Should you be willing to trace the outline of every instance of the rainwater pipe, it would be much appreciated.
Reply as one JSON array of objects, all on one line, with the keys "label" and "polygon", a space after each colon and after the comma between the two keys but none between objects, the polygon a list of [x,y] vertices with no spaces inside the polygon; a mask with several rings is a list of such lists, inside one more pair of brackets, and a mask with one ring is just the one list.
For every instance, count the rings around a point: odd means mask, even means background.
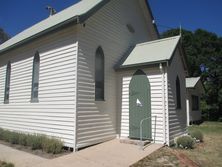
[{"label": "rainwater pipe", "polygon": [[165,76],[165,71],[163,66],[161,62],[159,65],[160,73],[161,71],[161,75],[162,85],[161,83],[162,87],[162,100],[163,116],[163,132],[164,144],[166,144],[166,115],[165,100],[165,78],[164,74]]}]

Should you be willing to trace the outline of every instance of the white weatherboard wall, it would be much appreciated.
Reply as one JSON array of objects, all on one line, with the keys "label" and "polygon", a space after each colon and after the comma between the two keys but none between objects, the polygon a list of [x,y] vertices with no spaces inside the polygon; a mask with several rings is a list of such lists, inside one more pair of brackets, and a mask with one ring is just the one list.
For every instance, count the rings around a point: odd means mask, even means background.
[{"label": "white weatherboard wall", "polygon": [[[152,138],[155,139],[154,143],[162,143],[162,145],[165,141],[164,136],[164,120],[166,120],[166,115],[164,115],[165,110],[163,106],[164,102],[163,94],[164,91],[165,93],[165,98],[166,96],[165,86],[162,86],[162,81],[165,77],[163,78],[159,68],[155,68],[157,69],[140,69],[143,70],[147,75],[147,77],[150,83],[151,93],[151,105],[152,127]],[[136,70],[137,69],[124,72],[120,72],[119,77],[119,85],[121,86],[122,83],[122,90],[120,94],[121,105],[120,110],[121,116],[120,114],[121,119],[120,128],[120,137],[124,138],[128,138],[129,134],[129,85],[133,75],[136,71]],[[166,129],[167,125],[165,128],[165,133],[167,132]],[[155,119],[154,115],[155,117],[156,115],[156,121]],[[166,136],[167,138],[167,133]]]},{"label": "white weatherboard wall", "polygon": [[[178,49],[177,49],[168,69],[168,102],[169,122],[169,141],[172,142],[174,138],[181,135],[186,133],[187,122],[186,115],[186,96],[185,77],[185,73],[182,62],[181,56]],[[176,77],[178,76],[180,81],[181,99],[181,109],[177,109],[176,94]]]},{"label": "white weatherboard wall", "polygon": [[[199,85],[198,83],[197,86],[193,89],[187,89],[187,100],[189,104],[188,107],[189,109],[187,111],[189,114],[189,122],[196,121],[202,120],[201,119],[201,114],[200,105],[200,101],[201,95],[199,91],[200,91],[199,87],[198,89]],[[198,96],[199,100],[199,110],[193,110],[192,107],[192,95],[197,96]]]},{"label": "white weatherboard wall", "polygon": [[[0,127],[11,130],[20,132],[44,134],[60,138],[64,141],[65,146],[72,147],[74,146],[75,115],[76,93],[76,68],[78,43],[76,39],[76,30],[74,26],[60,30],[40,38],[36,40],[4,54],[5,55],[0,55]],[[30,103],[31,95],[32,73],[33,58],[37,50],[40,54],[40,65],[39,88],[39,103]],[[11,61],[11,72],[10,93],[9,104],[3,104],[4,98],[4,89],[5,81],[6,65],[9,60]]]},{"label": "white weatherboard wall", "polygon": [[[77,113],[77,148],[82,147],[100,142],[116,137],[117,129],[116,125],[117,123],[117,104],[118,100],[117,95],[117,87],[116,85],[117,75],[113,68],[114,66],[129,48],[132,45],[150,40],[147,24],[141,10],[138,1],[132,0],[112,0],[85,22],[85,27],[82,25],[79,26],[79,30],[78,39],[79,43],[78,66]],[[105,61],[105,101],[95,101],[95,84],[94,80],[95,54],[96,50],[100,45],[104,51]],[[135,33],[133,34],[129,32],[126,26],[129,22],[135,29]]]}]

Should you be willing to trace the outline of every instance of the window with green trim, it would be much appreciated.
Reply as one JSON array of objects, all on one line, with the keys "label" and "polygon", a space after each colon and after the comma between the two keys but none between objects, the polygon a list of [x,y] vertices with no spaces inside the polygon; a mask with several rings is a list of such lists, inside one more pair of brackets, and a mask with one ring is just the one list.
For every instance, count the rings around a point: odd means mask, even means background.
[{"label": "window with green trim", "polygon": [[7,64],[6,71],[5,86],[4,101],[5,104],[8,104],[9,102],[10,84],[11,70],[11,63],[10,60]]},{"label": "window with green trim", "polygon": [[33,65],[32,78],[32,82],[31,97],[31,102],[33,102],[34,103],[40,101],[38,100],[39,88],[39,73],[40,63],[40,59],[39,52],[36,52],[33,60]]}]

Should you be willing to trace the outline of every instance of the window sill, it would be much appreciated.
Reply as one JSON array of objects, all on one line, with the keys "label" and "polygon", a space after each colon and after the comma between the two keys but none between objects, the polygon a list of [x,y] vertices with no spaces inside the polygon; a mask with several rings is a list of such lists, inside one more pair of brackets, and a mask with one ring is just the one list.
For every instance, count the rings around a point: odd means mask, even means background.
[{"label": "window sill", "polygon": [[32,103],[39,103],[39,100],[37,99],[33,99],[29,102]]},{"label": "window sill", "polygon": [[97,99],[94,101],[99,102],[105,102],[105,99]]}]

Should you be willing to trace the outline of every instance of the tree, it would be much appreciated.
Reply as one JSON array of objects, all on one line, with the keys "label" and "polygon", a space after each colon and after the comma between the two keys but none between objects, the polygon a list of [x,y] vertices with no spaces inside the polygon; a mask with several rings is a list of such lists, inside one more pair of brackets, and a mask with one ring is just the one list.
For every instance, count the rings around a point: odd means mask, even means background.
[{"label": "tree", "polygon": [[[213,33],[206,31],[207,30],[198,29],[194,32],[182,29],[182,44],[185,50],[186,55],[188,60],[189,73],[191,77],[201,76],[206,89],[206,93],[203,99],[202,103],[203,109],[202,107],[204,113],[209,113],[209,120],[217,120],[222,117],[222,38]],[[167,37],[177,35],[179,34],[179,29],[172,29],[163,33],[161,37]]]},{"label": "tree", "polygon": [[0,29],[0,44],[4,43],[6,41],[10,38],[8,34],[1,28]]}]

